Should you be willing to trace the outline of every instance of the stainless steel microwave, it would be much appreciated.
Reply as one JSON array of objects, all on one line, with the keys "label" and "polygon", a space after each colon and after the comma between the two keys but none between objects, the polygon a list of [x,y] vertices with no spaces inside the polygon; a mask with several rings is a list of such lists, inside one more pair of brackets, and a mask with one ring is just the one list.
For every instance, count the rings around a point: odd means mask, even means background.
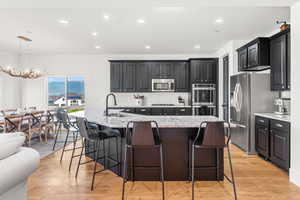
[{"label": "stainless steel microwave", "polygon": [[174,92],[175,90],[175,80],[173,79],[152,79],[152,91],[155,92]]}]

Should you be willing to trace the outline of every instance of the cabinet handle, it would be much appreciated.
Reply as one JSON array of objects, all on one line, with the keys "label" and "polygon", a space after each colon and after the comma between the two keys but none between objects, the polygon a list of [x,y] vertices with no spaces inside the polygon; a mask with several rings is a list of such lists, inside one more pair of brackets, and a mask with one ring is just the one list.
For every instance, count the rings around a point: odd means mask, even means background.
[{"label": "cabinet handle", "polygon": [[276,125],[275,123],[276,126],[281,128],[282,127],[284,126],[282,125],[277,123]]},{"label": "cabinet handle", "polygon": [[182,112],[187,110],[184,109],[180,109],[181,112],[182,110]]},{"label": "cabinet handle", "polygon": [[263,129],[266,131],[269,129],[267,128]]},{"label": "cabinet handle", "polygon": [[146,111],[146,109],[141,109],[142,112]]},{"label": "cabinet handle", "polygon": [[259,122],[264,123],[266,121],[263,120],[259,120]]}]

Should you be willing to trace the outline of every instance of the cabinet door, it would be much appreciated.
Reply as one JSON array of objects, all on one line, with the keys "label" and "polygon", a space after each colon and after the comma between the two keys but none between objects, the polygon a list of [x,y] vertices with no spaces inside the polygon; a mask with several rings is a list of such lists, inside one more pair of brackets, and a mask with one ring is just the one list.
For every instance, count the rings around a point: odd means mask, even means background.
[{"label": "cabinet door", "polygon": [[135,111],[135,113],[145,115],[150,115],[151,113],[151,109],[149,108],[136,108]]},{"label": "cabinet door", "polygon": [[287,88],[289,91],[290,87],[290,72],[291,56],[291,44],[290,33],[291,32],[287,33],[287,65],[286,72],[287,78],[286,77],[287,81],[286,79],[287,84]]},{"label": "cabinet door", "polygon": [[136,91],[139,92],[150,92],[151,90],[151,86],[150,69],[150,64],[148,63],[138,63],[136,67]]},{"label": "cabinet door", "polygon": [[135,92],[136,80],[136,63],[129,63],[125,62],[123,66],[123,91],[126,92]]},{"label": "cabinet door", "polygon": [[166,115],[175,115],[176,113],[176,112],[175,108],[164,108],[163,110],[163,114]]},{"label": "cabinet door", "polygon": [[199,60],[191,60],[190,62],[191,74],[190,72],[191,81],[192,85],[194,83],[202,83],[203,81],[202,79],[201,81],[202,75],[202,69],[201,64]]},{"label": "cabinet door", "polygon": [[238,61],[239,71],[241,71],[245,69],[247,69],[248,62],[247,61],[247,48],[239,50],[238,55]]},{"label": "cabinet door", "polygon": [[190,108],[176,108],[176,115],[192,115],[192,109]]},{"label": "cabinet door", "polygon": [[163,109],[164,108],[151,108],[151,114],[154,115],[163,115],[164,114]]},{"label": "cabinet door", "polygon": [[259,65],[259,60],[258,43],[256,43],[248,47],[248,54],[247,52],[248,58],[247,57],[248,61],[247,67],[251,67]]},{"label": "cabinet door", "polygon": [[151,79],[159,79],[160,77],[160,63],[158,62],[148,62],[149,66],[150,64],[151,74]]},{"label": "cabinet door", "polygon": [[174,66],[175,70],[175,91],[178,92],[189,92],[190,90],[189,73],[189,67],[187,62],[176,62]]},{"label": "cabinet door", "polygon": [[[255,143],[256,149],[256,151],[260,154],[267,158],[269,157],[269,131],[268,127],[264,125],[260,125],[260,124],[256,122],[255,129],[256,145]],[[268,120],[266,119],[257,119],[260,120]]]},{"label": "cabinet door", "polygon": [[289,128],[283,124],[272,119],[271,124],[270,133],[271,143],[270,156],[270,160],[275,164],[282,168],[287,170],[289,169],[290,157],[290,151],[289,153],[290,145],[290,135]]},{"label": "cabinet door", "polygon": [[270,46],[270,58],[271,72],[270,76],[271,82],[271,90],[285,90],[286,88],[286,76],[287,78],[286,71],[286,63],[287,65],[286,58],[286,35],[283,35],[279,37],[272,40],[271,39]]},{"label": "cabinet door", "polygon": [[122,62],[111,62],[110,67],[110,80],[111,92],[122,92]]},{"label": "cabinet door", "polygon": [[213,60],[211,61],[207,61],[206,66],[206,77],[204,78],[204,82],[207,83],[212,84],[216,84],[216,78],[217,74],[216,71],[217,65],[217,61]]},{"label": "cabinet door", "polygon": [[174,66],[173,62],[161,62],[160,67],[160,78],[166,79],[170,79],[174,78]]}]

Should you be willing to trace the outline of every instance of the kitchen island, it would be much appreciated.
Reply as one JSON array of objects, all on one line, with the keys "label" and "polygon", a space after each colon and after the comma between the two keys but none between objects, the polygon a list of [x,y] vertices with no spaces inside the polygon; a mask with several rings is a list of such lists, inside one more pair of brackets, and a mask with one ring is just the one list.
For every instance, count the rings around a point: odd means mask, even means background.
[{"label": "kitchen island", "polygon": [[[163,146],[164,168],[165,180],[170,181],[184,181],[189,180],[189,167],[191,147],[190,138],[194,138],[196,135],[200,124],[204,121],[220,121],[219,118],[212,116],[147,116],[123,113],[118,113],[113,116],[104,116],[95,111],[88,110],[83,114],[77,115],[77,117],[85,117],[89,120],[97,123],[103,126],[120,130],[122,137],[120,144],[114,144],[115,140],[111,140],[111,148],[105,151],[108,152],[116,158],[114,150],[114,145],[119,145],[122,147],[120,151],[121,161],[124,157],[124,139],[126,126],[129,121],[157,121]],[[219,149],[219,156],[217,156],[217,149],[212,149],[210,150],[196,150],[195,169],[195,176],[196,180],[223,180],[223,149]],[[134,152],[135,164],[134,175],[134,179],[142,181],[151,180],[160,180],[159,155],[159,149],[145,148],[143,149],[135,149]],[[131,160],[130,151],[128,154],[128,172],[129,180],[132,176],[130,166]],[[118,174],[118,168],[111,170]],[[109,165],[113,165],[112,161],[107,161]],[[216,168],[218,162],[219,164],[219,169]]]}]

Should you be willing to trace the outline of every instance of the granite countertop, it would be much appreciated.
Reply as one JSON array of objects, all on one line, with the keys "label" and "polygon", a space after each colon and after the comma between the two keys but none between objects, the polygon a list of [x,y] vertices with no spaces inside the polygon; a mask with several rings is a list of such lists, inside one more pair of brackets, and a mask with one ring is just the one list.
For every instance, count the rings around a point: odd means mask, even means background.
[{"label": "granite countertop", "polygon": [[108,116],[110,117],[105,116],[101,113],[89,110],[79,112],[70,114],[71,116],[76,117],[86,117],[89,121],[93,121],[102,125],[113,128],[126,128],[128,121],[149,121],[153,120],[157,122],[160,128],[198,128],[203,121],[222,121],[221,119],[213,116],[149,116],[133,114],[129,114],[121,112],[122,113],[117,113],[121,116]]},{"label": "granite countertop", "polygon": [[290,115],[283,115],[272,113],[254,113],[255,116],[259,116],[272,119],[283,121],[288,122],[290,122]]},{"label": "granite countertop", "polygon": [[115,106],[113,105],[108,107],[111,109],[118,108],[189,108],[192,106],[190,105],[170,105],[166,106],[162,105],[145,105],[141,106],[135,105],[117,105]]}]

